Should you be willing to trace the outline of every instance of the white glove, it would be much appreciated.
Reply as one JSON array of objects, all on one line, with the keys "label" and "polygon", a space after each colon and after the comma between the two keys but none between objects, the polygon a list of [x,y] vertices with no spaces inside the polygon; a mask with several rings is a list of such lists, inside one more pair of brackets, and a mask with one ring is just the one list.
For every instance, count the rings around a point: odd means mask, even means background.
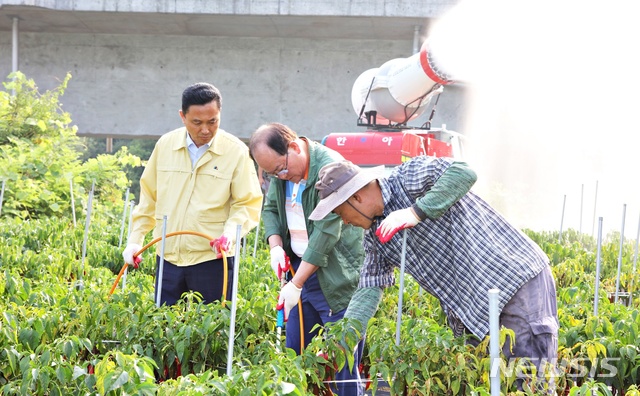
[{"label": "white glove", "polygon": [[293,307],[297,305],[300,299],[302,288],[299,288],[290,281],[282,288],[280,294],[277,308],[279,309],[284,305],[285,321],[288,320],[289,313]]},{"label": "white glove", "polygon": [[284,272],[285,273],[289,268],[288,262],[285,251],[282,246],[276,244],[270,251],[271,267],[279,280]]},{"label": "white glove", "polygon": [[133,255],[143,248],[139,245],[134,243],[132,244],[128,244],[124,250],[122,254],[125,262],[129,265],[137,267],[137,266],[142,259],[142,253],[134,259]]},{"label": "white glove", "polygon": [[383,220],[378,228],[377,227],[376,233],[381,243],[387,243],[399,230],[413,227],[421,221],[411,207],[405,209],[397,210],[392,212]]}]

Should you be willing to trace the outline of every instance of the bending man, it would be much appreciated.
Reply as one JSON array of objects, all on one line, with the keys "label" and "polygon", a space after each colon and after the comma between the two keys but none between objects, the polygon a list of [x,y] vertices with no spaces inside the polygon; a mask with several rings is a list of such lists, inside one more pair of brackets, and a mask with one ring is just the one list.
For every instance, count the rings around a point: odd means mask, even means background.
[{"label": "bending man", "polygon": [[401,263],[402,235],[398,231],[408,227],[405,269],[428,292],[438,298],[455,335],[472,334],[471,342],[476,344],[488,333],[488,289],[499,288],[500,324],[515,331],[515,344],[512,352],[505,348],[506,357],[529,357],[536,365],[556,361],[558,326],[555,284],[546,254],[529,238],[511,225],[489,205],[470,190],[476,179],[476,174],[464,163],[449,159],[420,156],[402,164],[387,178],[380,178],[381,170],[365,171],[347,161],[327,165],[322,169],[316,186],[322,199],[309,219],[318,221],[333,212],[341,217],[345,223],[366,229],[364,243],[365,257],[358,288],[351,300],[345,316],[358,319],[364,331],[370,318],[375,314],[384,288],[394,283],[394,269]]}]

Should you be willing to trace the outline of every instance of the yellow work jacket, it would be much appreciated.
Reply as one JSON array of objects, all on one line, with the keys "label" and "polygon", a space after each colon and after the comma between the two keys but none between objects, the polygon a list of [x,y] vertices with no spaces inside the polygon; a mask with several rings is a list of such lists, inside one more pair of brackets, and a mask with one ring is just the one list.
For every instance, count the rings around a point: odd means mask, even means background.
[{"label": "yellow work jacket", "polygon": [[[254,164],[249,155],[248,147],[239,139],[219,128],[209,148],[192,168],[186,141],[187,129],[183,127],[163,135],[157,142],[140,179],[140,201],[132,216],[132,231],[128,242],[144,245],[145,235],[154,228],[153,238],[162,237],[163,215],[167,216],[166,234],[177,231],[196,231],[217,239],[223,232],[235,240],[238,225],[242,226],[241,236],[245,235],[258,224],[262,202],[262,195]],[[190,235],[181,235],[166,238],[164,254],[166,260],[178,266],[188,266],[215,259],[216,255],[211,249],[208,238]],[[161,242],[155,245],[159,255]]]}]

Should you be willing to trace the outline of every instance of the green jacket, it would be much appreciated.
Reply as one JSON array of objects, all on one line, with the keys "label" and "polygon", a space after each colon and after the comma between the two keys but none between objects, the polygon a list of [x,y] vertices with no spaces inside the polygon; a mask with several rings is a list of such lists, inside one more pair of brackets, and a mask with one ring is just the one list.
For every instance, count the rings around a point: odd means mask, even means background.
[{"label": "green jacket", "polygon": [[[358,284],[360,269],[364,259],[363,240],[364,229],[344,224],[338,215],[331,214],[321,221],[309,221],[308,217],[320,200],[315,186],[319,171],[324,165],[344,159],[338,153],[306,138],[309,145],[310,162],[307,184],[302,196],[302,201],[309,242],[302,259],[320,268],[316,273],[323,293],[332,311],[339,311],[346,308]],[[263,213],[266,239],[273,235],[282,236],[285,252],[290,256],[294,255],[290,246],[290,236],[287,224],[285,208],[285,193],[286,181],[272,177],[265,202]]]}]

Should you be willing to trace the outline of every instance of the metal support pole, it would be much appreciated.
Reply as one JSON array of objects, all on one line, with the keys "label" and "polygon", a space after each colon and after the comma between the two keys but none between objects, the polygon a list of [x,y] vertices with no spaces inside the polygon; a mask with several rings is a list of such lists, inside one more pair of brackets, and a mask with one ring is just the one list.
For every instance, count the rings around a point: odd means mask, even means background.
[{"label": "metal support pole", "polygon": [[91,189],[89,193],[87,205],[87,212],[86,217],[84,234],[82,250],[82,264],[78,282],[76,283],[76,287],[83,290],[83,276],[85,268],[85,263],[87,247],[87,243],[90,224],[92,207],[92,202],[94,194],[95,184],[93,180]]},{"label": "metal support pole", "polygon": [[[130,209],[129,210],[129,221],[127,235],[127,242],[131,233],[132,223],[132,215],[135,204],[133,200],[129,203],[125,202],[125,205],[129,205]],[[126,286],[127,275],[128,273],[128,267],[126,267],[122,278],[122,290],[124,290]]]},{"label": "metal support pole", "polygon": [[132,214],[134,209],[135,203],[134,201],[130,201],[129,206],[130,204],[129,215],[129,219],[127,235],[127,242],[131,233],[132,223]]},{"label": "metal support pole", "polygon": [[638,254],[638,250],[640,239],[640,215],[639,217],[638,226],[636,238],[635,250],[633,264],[632,275],[629,293],[629,307],[633,306],[632,305],[633,295],[633,282],[635,275],[636,277],[637,262]]},{"label": "metal support pole", "polygon": [[74,227],[76,227],[77,223],[76,218],[75,206],[75,202],[73,188],[73,179],[70,179],[70,191],[71,207],[73,222]]},{"label": "metal support pole", "polygon": [[565,193],[563,200],[562,210],[561,217],[560,227],[559,232],[558,243],[561,243],[562,238],[563,226],[564,216],[566,200],[566,195]]},{"label": "metal support pole", "polygon": [[[124,197],[124,204],[122,208],[122,224],[120,227],[120,239],[118,242],[118,247],[122,247],[122,238],[124,235],[124,226],[127,221],[127,208],[129,205],[129,189],[127,186],[127,190]],[[129,271],[129,267],[126,267],[122,276],[122,291],[127,287],[127,274]]]},{"label": "metal support pole", "polygon": [[246,258],[247,242],[247,236],[246,236],[241,239],[242,243],[242,258],[244,259]]},{"label": "metal support pole", "polygon": [[633,274],[635,274],[637,266],[638,251],[638,247],[640,240],[640,217],[639,215],[637,232],[636,239],[635,250],[633,264]]},{"label": "metal support pole", "polygon": [[[240,247],[238,243],[236,243],[236,248],[233,272],[232,291],[232,303],[230,317],[230,325],[228,346],[227,369],[227,376],[232,377],[233,352],[235,333],[235,323],[237,307],[237,299],[238,283],[240,260]],[[236,241],[240,241],[242,226],[237,225]]]},{"label": "metal support pole", "polygon": [[491,362],[490,367],[490,392],[491,396],[500,396],[500,356],[499,341],[500,337],[499,328],[499,295],[500,291],[497,289],[491,289],[488,291],[489,307],[489,333],[490,337],[489,341],[490,357]]},{"label": "metal support pole", "polygon": [[264,207],[264,197],[266,192],[263,189],[263,198],[261,206],[261,208],[258,219],[258,223],[256,227],[256,231],[254,243],[253,257],[255,258],[257,251],[258,242],[259,238],[259,232],[261,225],[261,217],[262,211]]},{"label": "metal support pole", "polygon": [[594,316],[598,315],[599,292],[600,286],[600,280],[601,258],[602,234],[603,217],[599,217],[598,224],[597,247],[596,270],[594,292],[595,292],[594,301]]},{"label": "metal support pole", "polygon": [[255,258],[256,257],[258,242],[259,238],[260,222],[260,218],[256,227],[255,237],[254,241],[253,256],[251,257]]},{"label": "metal support pole", "polygon": [[164,259],[164,255],[166,240],[167,219],[167,215],[163,216],[162,234],[160,254],[158,270],[158,278],[156,290],[156,306],[160,308],[161,300],[163,275]]},{"label": "metal support pole", "polygon": [[18,35],[19,19],[16,15],[12,19],[12,72],[18,71]]},{"label": "metal support pole", "polygon": [[[12,19],[12,73],[18,72],[18,31],[19,19],[17,16],[13,16]],[[12,96],[16,96],[15,87],[12,91]],[[15,76],[14,79],[15,81]]]},{"label": "metal support pole", "polygon": [[402,251],[401,256],[401,264],[399,277],[400,277],[399,287],[398,308],[397,314],[396,333],[396,345],[400,346],[400,335],[402,315],[403,300],[404,284],[404,277],[406,258],[406,252],[407,236],[408,230],[406,227],[403,231]]},{"label": "metal support pole", "polygon": [[624,240],[625,219],[626,213],[626,204],[623,204],[622,223],[621,227],[620,240],[620,246],[619,251],[618,262],[616,282],[615,294],[614,303],[618,303],[619,293],[619,289],[621,270],[623,250]]},{"label": "metal support pole", "polygon": [[4,193],[5,191],[6,180],[3,180],[2,182],[2,186],[0,192],[0,215],[2,211]]},{"label": "metal support pole", "polygon": [[128,203],[130,190],[128,187],[126,190],[124,203],[123,208],[122,221],[118,247],[121,247],[124,234],[125,225],[126,221],[126,216],[128,207]]}]

